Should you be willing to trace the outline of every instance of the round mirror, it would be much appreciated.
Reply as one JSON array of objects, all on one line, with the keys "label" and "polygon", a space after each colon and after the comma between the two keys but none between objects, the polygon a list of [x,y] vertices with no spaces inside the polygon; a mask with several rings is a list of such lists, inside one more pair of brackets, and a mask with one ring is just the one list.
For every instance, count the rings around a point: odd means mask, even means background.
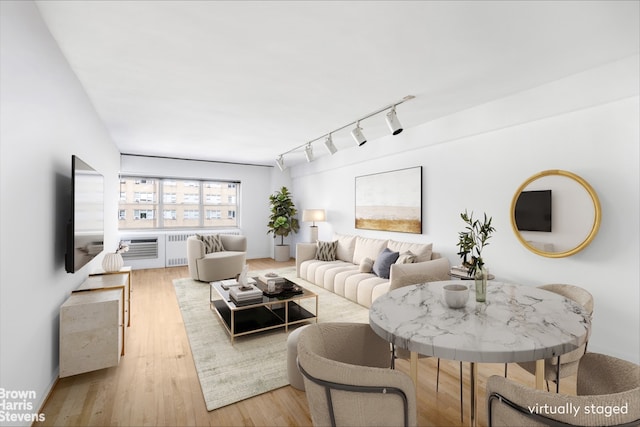
[{"label": "round mirror", "polygon": [[570,172],[561,170],[547,170],[530,177],[516,191],[511,204],[511,225],[519,241],[530,250],[538,255],[555,258],[570,256],[582,250],[593,240],[599,228],[601,219],[601,210],[598,198],[592,187],[582,178]]}]

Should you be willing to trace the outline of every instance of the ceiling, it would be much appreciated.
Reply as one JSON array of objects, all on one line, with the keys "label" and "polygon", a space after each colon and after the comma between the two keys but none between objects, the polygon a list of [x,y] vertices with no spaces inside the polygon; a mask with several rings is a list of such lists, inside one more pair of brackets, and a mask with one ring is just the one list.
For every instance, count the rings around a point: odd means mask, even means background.
[{"label": "ceiling", "polygon": [[[272,165],[278,155],[313,140],[412,94],[416,98],[396,107],[404,129],[639,52],[639,1],[320,1],[43,1],[36,2],[45,22],[86,91],[121,153]],[[388,133],[382,113],[360,123],[371,144]],[[339,150],[357,149],[346,128],[332,135]],[[288,165],[305,161],[301,149],[285,157]],[[316,156],[327,155],[320,141],[313,144]]]}]

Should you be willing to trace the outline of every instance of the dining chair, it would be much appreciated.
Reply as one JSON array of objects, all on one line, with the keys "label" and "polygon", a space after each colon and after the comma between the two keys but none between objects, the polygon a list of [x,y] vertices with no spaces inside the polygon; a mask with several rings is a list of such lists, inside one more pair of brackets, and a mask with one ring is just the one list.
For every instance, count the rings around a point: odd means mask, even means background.
[{"label": "dining chair", "polygon": [[390,369],[389,350],[389,343],[377,335],[368,324],[358,323],[319,323],[310,325],[300,332],[298,343],[298,366],[304,378],[305,388],[312,420],[314,426],[363,426],[367,425],[386,426],[415,426],[417,422],[417,408],[415,387],[410,377],[402,372]]},{"label": "dining chair", "polygon": [[518,425],[537,426],[637,426],[640,422],[640,365],[600,353],[585,353],[579,362],[577,373],[577,395],[569,395],[534,389],[500,376],[491,376],[487,381],[486,391],[487,395],[488,426],[514,426]]},{"label": "dining chair", "polygon": [[[549,390],[548,380],[556,382],[556,394],[559,390],[560,378],[564,378],[576,374],[581,357],[585,354],[591,329],[589,325],[589,329],[586,342],[576,349],[559,357],[550,358],[545,360],[545,379],[547,382],[547,390]],[[565,284],[550,284],[538,286],[540,288],[561,295],[574,301],[584,307],[591,318],[593,313],[594,303],[593,296],[586,290],[577,286]],[[535,374],[536,366],[536,362],[519,362],[518,365],[532,374]],[[505,377],[507,377],[507,365],[505,365]]]}]

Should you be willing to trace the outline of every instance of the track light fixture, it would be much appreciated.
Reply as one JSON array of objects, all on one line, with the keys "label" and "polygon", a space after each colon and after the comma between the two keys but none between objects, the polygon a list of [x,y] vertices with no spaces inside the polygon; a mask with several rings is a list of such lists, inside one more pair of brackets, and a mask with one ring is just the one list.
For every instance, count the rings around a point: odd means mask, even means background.
[{"label": "track light fixture", "polygon": [[360,126],[359,121],[358,121],[355,128],[351,131],[351,134],[354,139],[358,145],[359,146],[360,146],[364,145],[367,141],[366,137],[364,135]]},{"label": "track light fixture", "polygon": [[335,146],[332,140],[332,136],[330,133],[326,138],[324,142],[324,144],[327,149],[331,155],[335,154],[337,152],[337,148]]},{"label": "track light fixture", "polygon": [[386,120],[387,124],[393,135],[396,135],[402,132],[403,130],[402,126],[397,117],[395,106],[393,106],[393,107],[386,115]]},{"label": "track light fixture", "polygon": [[397,135],[403,131],[403,128],[397,117],[396,108],[399,105],[416,97],[412,95],[408,95],[402,99],[375,111],[343,126],[336,129],[329,133],[294,148],[279,155],[276,161],[277,165],[282,172],[286,169],[284,162],[284,155],[294,152],[299,152],[303,148],[307,162],[312,162],[314,158],[312,143],[324,138],[324,144],[331,155],[336,153],[337,149],[332,140],[332,134],[347,128],[353,125],[357,126],[350,132],[359,147],[363,145],[368,141],[364,135],[360,126],[360,122],[384,111],[391,110],[386,113],[386,122],[393,135]]},{"label": "track light fixture", "polygon": [[308,143],[305,149],[305,155],[307,162],[309,162],[313,161],[313,151],[311,143]]}]

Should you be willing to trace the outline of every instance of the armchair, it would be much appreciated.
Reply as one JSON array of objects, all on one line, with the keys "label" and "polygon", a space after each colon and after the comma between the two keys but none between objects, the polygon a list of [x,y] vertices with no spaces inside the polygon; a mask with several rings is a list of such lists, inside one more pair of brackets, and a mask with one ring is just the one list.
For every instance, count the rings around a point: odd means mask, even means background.
[{"label": "armchair", "polygon": [[300,334],[298,344],[298,366],[304,378],[305,388],[313,423],[317,426],[362,426],[369,425],[386,426],[415,426],[417,421],[416,394],[412,380],[404,373],[390,369],[390,354],[389,343],[377,336],[368,324],[348,323],[321,323],[307,326]]},{"label": "armchair", "polygon": [[[556,382],[556,392],[559,392],[560,379],[570,376],[575,375],[578,369],[578,365],[581,357],[585,354],[587,347],[587,342],[578,348],[570,352],[557,357],[550,358],[545,360],[545,378],[547,382],[547,390],[549,380]],[[594,308],[594,300],[592,295],[586,290],[577,286],[565,284],[550,284],[539,286],[539,288],[556,293],[574,301],[583,306],[586,311],[592,316]],[[518,365],[535,376],[536,362],[519,362]],[[505,378],[507,375],[507,365],[505,365]]]},{"label": "armchair", "polygon": [[636,426],[640,424],[640,366],[614,357],[596,353],[586,353],[580,358],[577,377],[577,396],[554,393],[530,388],[500,376],[491,376],[487,382],[488,426],[513,426],[518,425],[541,426]]},{"label": "armchair", "polygon": [[209,282],[232,278],[241,273],[246,261],[246,249],[247,245],[245,236],[220,234],[219,235],[223,250],[207,253],[205,247],[205,243],[196,236],[190,236],[187,240],[187,250],[188,266],[191,277],[195,280]]}]

